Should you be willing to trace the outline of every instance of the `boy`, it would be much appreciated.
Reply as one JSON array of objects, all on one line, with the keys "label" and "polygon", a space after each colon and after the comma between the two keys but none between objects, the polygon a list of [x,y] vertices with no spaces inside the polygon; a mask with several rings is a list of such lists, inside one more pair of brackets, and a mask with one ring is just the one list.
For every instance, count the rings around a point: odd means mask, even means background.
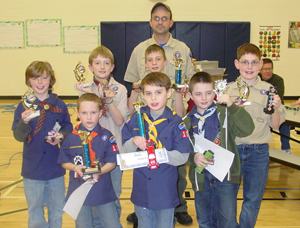
[{"label": "boy", "polygon": [[236,137],[244,137],[250,135],[254,129],[254,124],[250,115],[243,108],[238,106],[232,102],[227,94],[220,95],[218,99],[218,103],[222,103],[227,106],[215,106],[214,101],[215,94],[214,91],[214,81],[211,75],[205,72],[198,72],[191,78],[189,83],[190,97],[194,101],[195,105],[191,111],[183,119],[191,138],[195,142],[193,134],[198,134],[207,139],[234,153],[235,158],[226,178],[221,182],[205,169],[201,174],[195,171],[195,166],[206,167],[205,163],[212,165],[212,162],[205,158],[202,153],[192,153],[189,158],[190,164],[189,176],[195,191],[195,205],[199,227],[208,228],[212,227],[233,228],[238,227],[236,219],[237,196],[236,185],[240,183],[240,165],[239,156],[235,142]]},{"label": "boy", "polygon": [[[163,72],[165,67],[168,62],[166,58],[165,51],[162,47],[156,44],[152,44],[146,49],[145,54],[145,71],[149,73],[152,72]],[[175,215],[177,218],[179,223],[183,224],[187,224],[192,222],[192,218],[187,214],[187,204],[186,200],[182,196],[185,190],[187,185],[186,174],[186,169],[185,165],[178,167],[179,180],[178,181],[178,191],[180,199],[180,206],[176,207]],[[172,89],[172,93],[171,97],[167,101],[167,105],[176,111],[176,112],[181,118],[185,114],[188,106],[187,100],[189,99],[186,93],[189,88],[183,87],[180,91],[176,91]],[[137,88],[132,90],[131,95],[128,101],[129,112],[132,114],[134,110],[133,103],[137,101],[142,101],[146,103],[144,98],[141,92],[139,83],[133,83],[133,88]],[[137,216],[132,212],[126,219],[131,222],[135,222]]]},{"label": "boy", "polygon": [[[162,72],[164,71],[164,67],[167,65],[168,61],[167,61],[164,49],[160,46],[156,44],[152,44],[146,49],[145,54],[145,71],[149,73],[152,72]],[[183,117],[188,105],[187,100],[184,93],[184,99],[182,93],[188,92],[188,88],[183,88],[181,89],[183,90],[179,91],[172,90],[172,94],[171,98],[167,100],[167,105],[174,109],[179,116]],[[140,94],[141,91],[139,87],[139,83],[135,82],[134,84],[133,82],[133,89],[131,93],[131,95],[128,102],[129,111],[132,115],[134,108],[132,104],[137,101],[137,100],[142,101],[145,103],[145,101],[141,93]]]},{"label": "boy", "polygon": [[[173,228],[174,208],[180,203],[178,198],[177,185],[178,174],[176,166],[184,164],[186,162],[190,152],[189,143],[184,125],[181,119],[173,110],[166,106],[167,100],[171,95],[171,82],[168,76],[162,73],[155,72],[147,75],[141,82],[141,87],[147,106],[141,107],[141,112],[145,121],[144,121],[146,137],[154,139],[159,148],[165,147],[168,152],[169,162],[165,164],[160,164],[159,169],[150,170],[147,168],[139,168],[134,170],[132,195],[131,200],[134,204],[135,211],[137,215],[140,228],[152,228],[156,227]],[[123,143],[126,152],[132,152],[138,149],[146,150],[146,139],[140,136],[136,112],[127,120],[122,131]]]},{"label": "boy", "polygon": [[76,220],[76,227],[80,227],[84,228],[89,227],[93,227],[92,211],[92,207],[96,210],[104,227],[110,227],[112,228],[121,227],[117,210],[114,202],[117,198],[112,186],[111,178],[109,172],[115,168],[116,164],[116,155],[118,151],[113,135],[107,130],[102,128],[98,122],[103,112],[102,101],[94,94],[88,93],[82,95],[77,102],[77,114],[81,121],[81,124],[78,124],[66,140],[62,147],[61,146],[58,162],[65,169],[70,170],[69,175],[70,178],[67,197],[82,184],[84,183],[82,169],[87,168],[83,164],[82,141],[80,137],[80,131],[90,132],[88,138],[89,148],[89,154],[95,154],[91,156],[91,162],[94,160],[99,159],[99,165],[101,165],[101,174],[93,174],[93,178],[98,181],[93,186],[87,196]]},{"label": "boy", "polygon": [[[48,62],[42,61],[34,61],[27,67],[25,75],[25,81],[27,86],[31,87],[36,98],[32,104],[37,106],[36,110],[41,111],[38,117],[31,115],[33,111],[30,107],[26,107],[25,102],[20,102],[15,111],[13,124],[12,128],[15,139],[23,143],[23,154],[22,173],[24,188],[28,210],[28,227],[62,227],[62,221],[63,209],[65,198],[65,184],[64,179],[65,171],[57,162],[59,154],[59,145],[71,132],[73,128],[68,111],[67,107],[63,101],[58,98],[56,94],[52,93],[53,87],[56,81],[55,74],[52,67]],[[46,221],[44,208],[46,203],[48,211],[48,221]]]},{"label": "boy", "polygon": [[[239,47],[237,51],[237,58],[234,63],[240,74],[243,86],[236,82],[229,84],[227,94],[238,104],[244,106],[245,110],[249,112],[255,125],[255,130],[251,135],[244,138],[236,137],[236,142],[240,156],[241,168],[241,173],[243,176],[243,197],[244,199],[240,216],[240,227],[247,228],[254,227],[256,222],[257,217],[264,191],[268,175],[269,163],[269,144],[273,139],[270,128],[278,129],[281,123],[284,122],[285,115],[279,95],[274,95],[272,103],[274,110],[274,114],[267,114],[263,111],[267,104],[268,99],[267,92],[269,91],[271,84],[262,81],[258,75],[263,63],[261,59],[260,51],[258,47],[250,43],[246,43]],[[247,88],[250,92],[246,102],[238,102],[238,96],[243,95],[243,91]]]},{"label": "boy", "polygon": [[[114,79],[111,73],[114,68],[114,56],[110,50],[103,46],[99,46],[92,51],[89,56],[89,68],[93,73],[94,77],[90,87],[83,87],[83,83],[79,83],[75,84],[75,89],[81,91],[80,96],[84,93],[88,92],[96,94],[99,97],[104,101],[104,108],[103,113],[99,121],[100,125],[108,130],[115,136],[116,140],[120,153],[123,153],[124,151],[122,144],[122,140],[121,131],[124,121],[128,119],[129,111],[127,105],[127,91],[125,87]],[[122,172],[118,166],[110,173],[113,184],[113,186],[118,198],[121,193],[121,186]],[[107,79],[108,83],[108,88],[105,92],[105,94],[110,96],[104,96],[103,90],[100,82]],[[119,199],[117,199],[116,206],[118,210],[119,216],[121,215],[121,207]],[[102,224],[97,224],[100,226]]]}]

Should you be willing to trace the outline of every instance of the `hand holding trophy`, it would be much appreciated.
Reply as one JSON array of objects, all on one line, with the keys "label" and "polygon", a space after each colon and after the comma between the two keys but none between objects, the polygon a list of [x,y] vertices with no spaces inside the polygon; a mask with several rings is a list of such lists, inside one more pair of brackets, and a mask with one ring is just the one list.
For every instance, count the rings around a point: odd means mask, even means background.
[{"label": "hand holding trophy", "polygon": [[99,87],[99,93],[101,98],[105,101],[111,101],[111,99],[115,97],[115,95],[114,90],[109,87],[108,82],[107,80],[104,80],[100,81],[100,83],[98,87]]},{"label": "hand holding trophy", "polygon": [[172,85],[172,88],[178,91],[179,89],[180,91],[183,87],[187,87],[188,89],[188,79],[189,78],[185,77],[183,85],[181,81],[182,71],[182,65],[185,61],[184,60],[180,58],[174,57],[173,59],[175,63],[176,68],[175,71],[175,84]]},{"label": "hand holding trophy", "polygon": [[25,111],[26,112],[26,116],[24,117],[24,121],[27,122],[31,119],[40,115],[40,111],[38,110],[36,110],[38,106],[39,105],[34,104],[36,97],[32,89],[30,87],[22,97],[23,106],[28,110],[30,111],[30,114]]}]

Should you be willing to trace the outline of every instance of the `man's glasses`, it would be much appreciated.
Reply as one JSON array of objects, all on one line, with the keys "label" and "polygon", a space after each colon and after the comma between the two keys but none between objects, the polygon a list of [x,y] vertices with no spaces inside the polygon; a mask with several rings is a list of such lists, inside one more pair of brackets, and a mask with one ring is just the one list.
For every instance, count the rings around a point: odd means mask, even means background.
[{"label": "man's glasses", "polygon": [[272,68],[262,68],[262,71],[272,71],[274,69]]},{"label": "man's glasses", "polygon": [[161,17],[161,18],[157,16],[155,16],[152,18],[154,21],[158,21],[162,20],[164,22],[168,20],[169,20],[169,18],[165,16]]},{"label": "man's glasses", "polygon": [[251,63],[252,66],[256,66],[260,64],[260,61],[254,61],[250,62],[245,60],[243,61],[239,61],[242,66],[247,66]]}]

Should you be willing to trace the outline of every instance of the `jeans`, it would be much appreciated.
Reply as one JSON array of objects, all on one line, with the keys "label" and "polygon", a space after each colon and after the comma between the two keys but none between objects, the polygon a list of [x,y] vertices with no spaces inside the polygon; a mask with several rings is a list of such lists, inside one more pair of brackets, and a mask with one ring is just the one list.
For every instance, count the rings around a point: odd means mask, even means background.
[{"label": "jeans", "polygon": [[186,169],[186,165],[180,165],[182,166],[178,166],[178,180],[177,184],[178,192],[180,203],[180,205],[179,206],[175,208],[175,212],[187,212],[187,202],[183,196],[184,193],[186,189],[187,183],[186,177],[187,173]]},{"label": "jeans", "polygon": [[[285,138],[281,136],[280,135],[281,145],[281,150],[289,150],[291,149],[290,144],[290,139]],[[290,137],[290,126],[286,125],[284,125],[282,124],[279,129],[280,134],[286,135],[286,136]]]},{"label": "jeans", "polygon": [[243,175],[243,200],[242,208],[239,220],[241,228],[253,228],[255,225],[257,217],[259,211],[265,188],[267,180],[269,167],[269,148],[268,144],[242,144],[237,146],[239,152],[241,164],[241,175]]},{"label": "jeans", "polygon": [[[64,176],[53,179],[44,181],[45,180],[34,180],[26,178],[23,178],[25,196],[26,198],[28,209],[28,228],[57,228],[62,227],[62,216],[64,212],[63,209],[65,202],[65,191]],[[46,205],[48,209],[48,223],[45,219],[44,214],[44,206]]]},{"label": "jeans", "polygon": [[141,228],[174,228],[174,208],[169,209],[153,210],[152,210],[134,205],[135,212],[138,218],[138,227]]},{"label": "jeans", "polygon": [[206,170],[204,170],[205,174],[205,180],[202,192],[195,192],[195,204],[197,216],[199,227],[204,228],[234,228],[239,227],[236,220],[237,208],[237,185],[228,183],[227,182],[226,177],[222,183],[210,173]]},{"label": "jeans", "polygon": [[[116,166],[115,169],[110,172],[111,179],[113,187],[117,197],[117,201],[116,199],[115,204],[118,214],[118,215],[120,219],[121,211],[121,207],[119,198],[121,194],[122,190],[121,187],[122,177],[123,171],[121,171],[119,166]],[[97,210],[96,211],[95,207],[92,207],[93,226],[95,228],[103,228],[103,226],[99,218]]]},{"label": "jeans", "polygon": [[76,228],[93,228],[92,208],[95,212],[94,215],[98,214],[97,215],[105,228],[122,228],[116,208],[114,201],[109,203],[92,207],[91,206],[85,206],[83,205],[80,211],[76,220],[75,219]]}]

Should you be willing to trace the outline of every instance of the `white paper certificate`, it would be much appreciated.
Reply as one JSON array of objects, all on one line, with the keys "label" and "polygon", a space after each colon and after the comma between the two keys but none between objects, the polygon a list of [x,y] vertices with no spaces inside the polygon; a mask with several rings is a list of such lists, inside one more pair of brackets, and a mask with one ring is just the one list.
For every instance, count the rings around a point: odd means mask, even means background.
[{"label": "white paper certificate", "polygon": [[[123,170],[133,169],[148,166],[149,163],[147,151],[142,151],[138,152],[134,152],[119,154],[117,156],[117,164],[120,165],[120,169]],[[158,163],[167,163],[168,159],[167,152],[165,148],[160,148],[162,149],[155,149],[156,158]]]},{"label": "white paper certificate", "polygon": [[197,134],[194,134],[195,139],[195,143],[194,150],[196,152],[204,153],[204,151],[209,150],[211,150],[214,154],[214,165],[208,165],[205,169],[207,170],[213,175],[220,181],[222,182],[223,181],[231,166],[235,155],[230,151],[229,151],[202,137]]}]

